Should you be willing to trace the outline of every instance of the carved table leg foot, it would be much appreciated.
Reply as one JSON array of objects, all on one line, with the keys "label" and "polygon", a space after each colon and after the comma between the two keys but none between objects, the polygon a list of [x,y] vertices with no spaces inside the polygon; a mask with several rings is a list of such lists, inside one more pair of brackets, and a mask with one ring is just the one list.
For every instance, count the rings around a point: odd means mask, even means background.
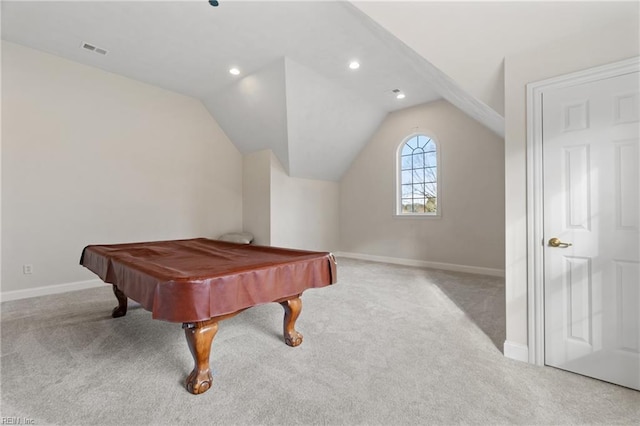
[{"label": "carved table leg foot", "polygon": [[118,289],[116,285],[112,285],[113,291],[118,301],[118,307],[114,308],[112,312],[112,317],[115,318],[121,317],[126,315],[127,311],[127,297],[122,291]]},{"label": "carved table leg foot", "polygon": [[210,351],[213,340],[218,328],[218,322],[205,322],[187,323],[183,324],[188,345],[194,360],[195,365],[193,370],[186,380],[186,387],[189,392],[195,394],[201,394],[207,391],[211,386],[213,381],[209,363]]},{"label": "carved table leg foot", "polygon": [[283,307],[285,311],[283,326],[284,338],[286,344],[293,347],[300,345],[303,340],[303,336],[295,330],[295,323],[301,311],[302,303],[300,298],[298,297],[280,303]]}]

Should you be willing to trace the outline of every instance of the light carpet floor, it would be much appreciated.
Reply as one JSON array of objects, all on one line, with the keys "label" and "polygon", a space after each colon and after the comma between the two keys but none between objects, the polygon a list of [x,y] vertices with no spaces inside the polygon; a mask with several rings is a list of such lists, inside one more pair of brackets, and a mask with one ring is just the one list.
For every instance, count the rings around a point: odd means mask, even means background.
[{"label": "light carpet floor", "polygon": [[179,324],[152,320],[149,312],[133,306],[125,318],[111,319],[110,312],[117,303],[109,287],[2,303],[1,325],[1,416],[32,419],[36,425],[186,424],[193,425],[271,424],[282,425],[309,424],[378,424],[382,425],[471,424],[638,424],[640,417],[640,392],[555,369],[530,365],[505,358],[498,348],[504,338],[504,312],[491,310],[498,301],[503,280],[497,278],[344,259],[339,259],[339,283],[329,288],[308,290],[303,296],[303,310],[296,327],[304,336],[304,344],[294,349],[283,344],[281,335],[282,309],[278,304],[260,305],[221,323],[210,355],[215,384],[203,395],[193,396],[184,389],[183,381],[194,365]]}]

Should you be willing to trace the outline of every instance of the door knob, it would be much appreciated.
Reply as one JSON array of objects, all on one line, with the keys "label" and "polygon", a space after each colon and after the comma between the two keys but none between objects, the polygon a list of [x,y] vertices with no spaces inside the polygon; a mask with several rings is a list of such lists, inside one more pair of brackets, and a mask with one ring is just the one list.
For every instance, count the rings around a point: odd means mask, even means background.
[{"label": "door knob", "polygon": [[554,247],[566,248],[567,247],[572,246],[572,243],[568,243],[562,242],[559,238],[555,237],[552,237],[548,242],[549,246]]}]

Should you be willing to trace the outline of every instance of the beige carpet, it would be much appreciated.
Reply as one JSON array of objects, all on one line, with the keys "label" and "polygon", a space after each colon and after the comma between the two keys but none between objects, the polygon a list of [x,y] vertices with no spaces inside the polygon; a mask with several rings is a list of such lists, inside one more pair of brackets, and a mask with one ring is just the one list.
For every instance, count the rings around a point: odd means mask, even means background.
[{"label": "beige carpet", "polygon": [[1,326],[1,417],[31,418],[37,425],[180,424],[280,424],[637,424],[640,417],[640,392],[550,368],[533,366],[504,358],[495,343],[504,337],[504,307],[501,294],[502,281],[498,278],[339,259],[339,283],[329,288],[310,290],[303,295],[303,309],[296,328],[306,337],[300,347],[290,348],[281,341],[282,308],[276,304],[258,306],[222,323],[212,348],[213,388],[199,397],[187,393],[182,383],[193,364],[180,325],[152,320],[148,311],[132,307],[125,318],[110,319],[110,310],[117,304],[109,287],[3,303]]}]

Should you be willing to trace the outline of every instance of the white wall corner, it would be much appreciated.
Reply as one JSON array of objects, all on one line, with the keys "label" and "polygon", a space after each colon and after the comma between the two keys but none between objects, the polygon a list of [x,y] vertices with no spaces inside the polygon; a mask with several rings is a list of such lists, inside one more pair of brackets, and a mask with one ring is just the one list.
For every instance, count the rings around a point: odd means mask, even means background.
[{"label": "white wall corner", "polygon": [[105,286],[104,282],[98,279],[91,280],[54,285],[44,286],[28,289],[0,292],[0,302],[24,299],[48,295],[57,294],[80,290],[95,288]]},{"label": "white wall corner", "polygon": [[506,340],[503,347],[505,357],[519,361],[525,362],[529,362],[529,351],[528,346]]}]

